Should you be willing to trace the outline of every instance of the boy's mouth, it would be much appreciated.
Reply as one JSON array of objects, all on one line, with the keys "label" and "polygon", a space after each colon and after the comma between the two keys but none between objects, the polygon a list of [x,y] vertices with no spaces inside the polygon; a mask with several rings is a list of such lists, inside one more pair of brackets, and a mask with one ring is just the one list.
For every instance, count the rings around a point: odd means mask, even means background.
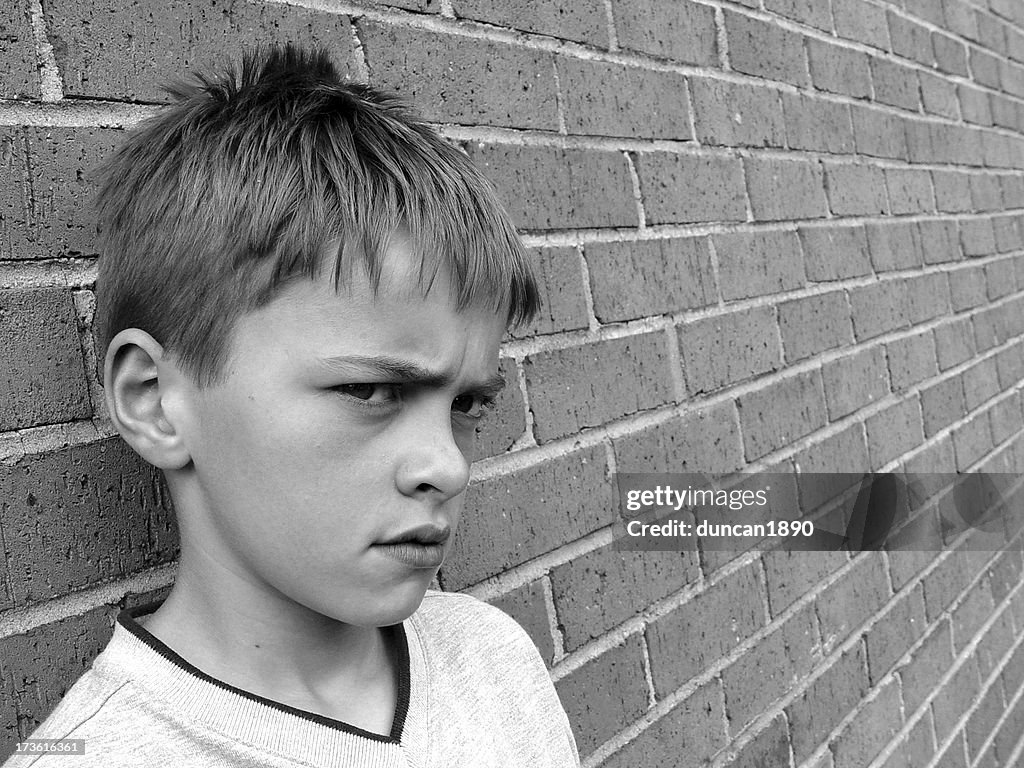
[{"label": "boy's mouth", "polygon": [[442,527],[432,524],[426,524],[408,530],[375,545],[378,551],[414,569],[437,569],[442,563],[446,553],[445,545],[451,534],[451,528],[446,525]]},{"label": "boy's mouth", "polygon": [[433,524],[426,524],[410,529],[383,541],[379,544],[388,545],[410,543],[425,545],[443,545],[450,537],[451,529],[448,525],[440,526]]}]

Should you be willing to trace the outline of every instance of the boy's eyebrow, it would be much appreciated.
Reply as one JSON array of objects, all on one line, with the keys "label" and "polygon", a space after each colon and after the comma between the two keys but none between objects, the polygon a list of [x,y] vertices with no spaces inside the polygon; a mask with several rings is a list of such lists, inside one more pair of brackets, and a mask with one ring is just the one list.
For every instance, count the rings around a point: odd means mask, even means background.
[{"label": "boy's eyebrow", "polygon": [[[370,369],[387,377],[390,382],[413,384],[423,387],[438,388],[450,385],[453,377],[443,372],[431,370],[411,361],[386,355],[380,356],[347,355],[321,358],[317,361],[322,367],[350,374],[353,367]],[[496,396],[506,385],[506,381],[500,374],[496,373],[482,381],[469,387],[469,393],[487,396]]]}]

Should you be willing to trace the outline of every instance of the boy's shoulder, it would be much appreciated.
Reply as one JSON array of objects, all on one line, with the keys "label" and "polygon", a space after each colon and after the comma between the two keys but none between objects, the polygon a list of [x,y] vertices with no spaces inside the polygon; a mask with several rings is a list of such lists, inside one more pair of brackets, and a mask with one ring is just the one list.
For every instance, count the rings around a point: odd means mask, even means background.
[{"label": "boy's shoulder", "polygon": [[429,645],[442,647],[457,655],[488,655],[497,653],[527,658],[531,663],[535,661],[541,663],[539,651],[523,627],[502,610],[468,594],[431,591],[427,592],[421,605],[409,622],[415,632]]}]

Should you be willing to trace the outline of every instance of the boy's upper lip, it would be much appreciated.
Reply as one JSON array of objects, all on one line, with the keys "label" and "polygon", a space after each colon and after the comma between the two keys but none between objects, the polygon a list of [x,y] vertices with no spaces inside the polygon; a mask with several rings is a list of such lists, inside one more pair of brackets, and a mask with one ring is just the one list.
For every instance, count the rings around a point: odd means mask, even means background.
[{"label": "boy's upper lip", "polygon": [[441,544],[447,541],[451,533],[451,527],[446,524],[442,526],[432,523],[428,523],[408,529],[379,543],[384,545],[411,542],[422,544]]}]

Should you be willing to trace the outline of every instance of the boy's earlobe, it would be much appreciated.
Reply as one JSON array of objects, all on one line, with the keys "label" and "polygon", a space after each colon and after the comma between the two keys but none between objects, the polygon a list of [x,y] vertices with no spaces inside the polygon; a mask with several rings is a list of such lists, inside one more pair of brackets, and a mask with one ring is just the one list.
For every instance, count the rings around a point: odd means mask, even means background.
[{"label": "boy's earlobe", "polygon": [[184,404],[189,388],[188,380],[169,356],[165,355],[163,348],[149,333],[136,328],[122,330],[112,339],[107,351],[104,375],[106,401],[111,420],[125,441],[148,462],[162,469],[181,469],[191,461],[185,438]]}]

